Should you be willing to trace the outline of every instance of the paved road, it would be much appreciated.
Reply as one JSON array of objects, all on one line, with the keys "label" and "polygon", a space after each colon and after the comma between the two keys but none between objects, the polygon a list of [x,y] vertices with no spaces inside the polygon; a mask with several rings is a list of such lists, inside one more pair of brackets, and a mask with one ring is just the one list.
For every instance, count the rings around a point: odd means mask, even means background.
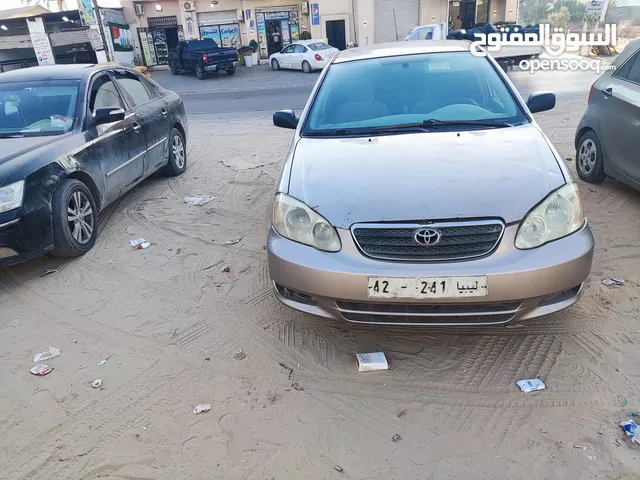
[{"label": "paved road", "polygon": [[[194,75],[186,74],[173,77],[169,71],[153,72],[153,78],[164,86],[176,91],[183,97],[188,114],[195,115],[221,113],[266,112],[278,109],[289,108],[299,111],[303,108],[319,73],[307,74],[297,71],[272,71],[266,64],[251,68],[239,68],[234,76],[230,77],[225,74],[211,75],[206,81],[198,80]],[[564,71],[532,73],[516,70],[508,74],[522,95],[526,98],[531,92],[545,90],[555,92],[558,97],[557,112],[568,103],[578,101],[586,103],[589,87],[598,76],[595,72],[586,71],[568,72]]]}]

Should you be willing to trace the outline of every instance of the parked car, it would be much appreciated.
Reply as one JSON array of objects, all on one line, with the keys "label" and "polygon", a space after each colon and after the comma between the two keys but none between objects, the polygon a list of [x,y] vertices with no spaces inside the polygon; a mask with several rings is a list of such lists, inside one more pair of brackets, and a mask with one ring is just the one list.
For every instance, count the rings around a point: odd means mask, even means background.
[{"label": "parked car", "polygon": [[581,179],[591,183],[602,182],[608,175],[640,191],[640,130],[638,123],[640,116],[640,39],[636,39],[629,43],[613,63],[615,70],[607,70],[594,82],[590,89],[587,108],[578,126],[575,138],[576,154],[576,168]]},{"label": "parked car", "polygon": [[161,170],[170,176],[181,175],[186,169],[187,121],[182,101],[175,93],[167,90],[132,69],[115,65],[55,65],[10,71],[0,75],[0,266],[24,261],[47,252],[66,257],[81,256],[93,247],[99,231],[99,212],[156,171]]},{"label": "parked car", "polygon": [[197,77],[202,80],[206,79],[208,72],[226,71],[227,75],[234,75],[236,67],[239,63],[236,49],[231,47],[219,47],[213,39],[209,38],[197,39],[199,40],[180,41],[169,56],[169,65],[173,75],[177,75],[184,71],[195,72]]},{"label": "parked car", "polygon": [[339,50],[321,41],[315,40],[305,40],[296,42],[289,45],[279,52],[272,54],[269,58],[269,63],[273,70],[286,69],[292,69],[301,70],[306,73],[310,73],[315,70],[323,69],[327,64],[339,51]]},{"label": "parked car", "polygon": [[380,324],[473,325],[502,324],[537,317],[564,309],[577,301],[592,266],[594,239],[584,217],[580,194],[564,161],[531,115],[555,107],[555,94],[544,92],[531,94],[526,104],[493,58],[472,56],[465,41],[418,41],[375,45],[341,52],[322,73],[299,119],[290,109],[273,113],[274,125],[296,130],[276,189],[267,241],[268,265],[276,296],[287,306],[316,315],[355,322]]}]

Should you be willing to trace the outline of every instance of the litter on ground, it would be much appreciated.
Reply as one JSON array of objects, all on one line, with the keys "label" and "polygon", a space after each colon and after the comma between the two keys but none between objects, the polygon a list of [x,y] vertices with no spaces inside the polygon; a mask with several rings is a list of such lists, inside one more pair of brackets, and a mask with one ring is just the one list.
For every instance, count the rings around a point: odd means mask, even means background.
[{"label": "litter on ground", "polygon": [[102,385],[102,381],[101,379],[97,379],[92,382],[92,387],[98,389],[96,388],[100,388]]},{"label": "litter on ground", "polygon": [[622,280],[609,277],[608,278],[604,278],[601,282],[603,285],[608,286],[623,286],[625,282]]},{"label": "litter on ground", "polygon": [[237,237],[231,240],[226,241],[224,245],[233,245],[238,243],[244,238],[242,237]]},{"label": "litter on ground", "polygon": [[54,347],[49,346],[49,350],[46,352],[40,352],[35,354],[33,358],[33,362],[35,363],[37,362],[49,360],[58,356],[61,354],[60,350]]},{"label": "litter on ground", "polygon": [[521,391],[526,393],[545,389],[546,387],[543,381],[539,379],[527,379],[525,380],[521,380],[516,382],[517,386],[519,387]]},{"label": "litter on ground", "polygon": [[640,439],[637,434],[638,425],[633,419],[629,419],[624,421],[619,424],[620,426],[633,443],[640,443]]},{"label": "litter on ground", "polygon": [[55,269],[45,269],[41,275],[41,277],[57,274],[59,271]]},{"label": "litter on ground", "polygon": [[194,407],[193,412],[194,414],[198,414],[210,411],[211,409],[211,405],[209,404],[201,404]]},{"label": "litter on ground", "polygon": [[39,364],[35,366],[29,371],[34,375],[39,376],[44,376],[48,374],[54,370],[54,368],[47,365],[41,364]]},{"label": "litter on ground", "polygon": [[382,370],[387,370],[389,367],[387,360],[383,352],[376,352],[370,353],[356,354],[356,361],[359,373],[360,372]]},{"label": "litter on ground", "polygon": [[190,205],[195,206],[201,206],[206,204],[214,200],[216,198],[212,196],[197,196],[195,197],[184,197],[184,202]]}]

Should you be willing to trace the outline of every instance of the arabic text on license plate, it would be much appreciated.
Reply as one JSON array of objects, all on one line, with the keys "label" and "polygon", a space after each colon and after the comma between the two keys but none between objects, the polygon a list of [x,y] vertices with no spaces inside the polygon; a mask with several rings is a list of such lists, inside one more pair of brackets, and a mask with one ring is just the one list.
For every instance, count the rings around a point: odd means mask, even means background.
[{"label": "arabic text on license plate", "polygon": [[377,277],[368,277],[368,297],[373,298],[412,298],[416,299],[439,298],[470,297],[488,296],[487,276],[472,276],[470,277],[425,277],[419,278]]}]

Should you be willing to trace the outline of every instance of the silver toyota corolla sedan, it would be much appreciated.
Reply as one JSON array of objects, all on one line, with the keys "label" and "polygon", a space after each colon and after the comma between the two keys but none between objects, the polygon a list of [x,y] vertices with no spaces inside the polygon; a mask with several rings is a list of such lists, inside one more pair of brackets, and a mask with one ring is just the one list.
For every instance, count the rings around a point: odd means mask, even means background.
[{"label": "silver toyota corolla sedan", "polygon": [[592,264],[594,241],[585,218],[578,190],[563,160],[533,119],[532,113],[553,108],[556,97],[550,93],[531,94],[526,104],[493,59],[471,55],[468,42],[415,41],[352,49],[340,53],[323,71],[300,118],[290,110],[274,112],[274,125],[296,130],[276,189],[267,242],[269,270],[277,297],[289,307],[320,316],[362,323],[420,325],[478,325],[503,324],[556,312],[577,302]]}]

